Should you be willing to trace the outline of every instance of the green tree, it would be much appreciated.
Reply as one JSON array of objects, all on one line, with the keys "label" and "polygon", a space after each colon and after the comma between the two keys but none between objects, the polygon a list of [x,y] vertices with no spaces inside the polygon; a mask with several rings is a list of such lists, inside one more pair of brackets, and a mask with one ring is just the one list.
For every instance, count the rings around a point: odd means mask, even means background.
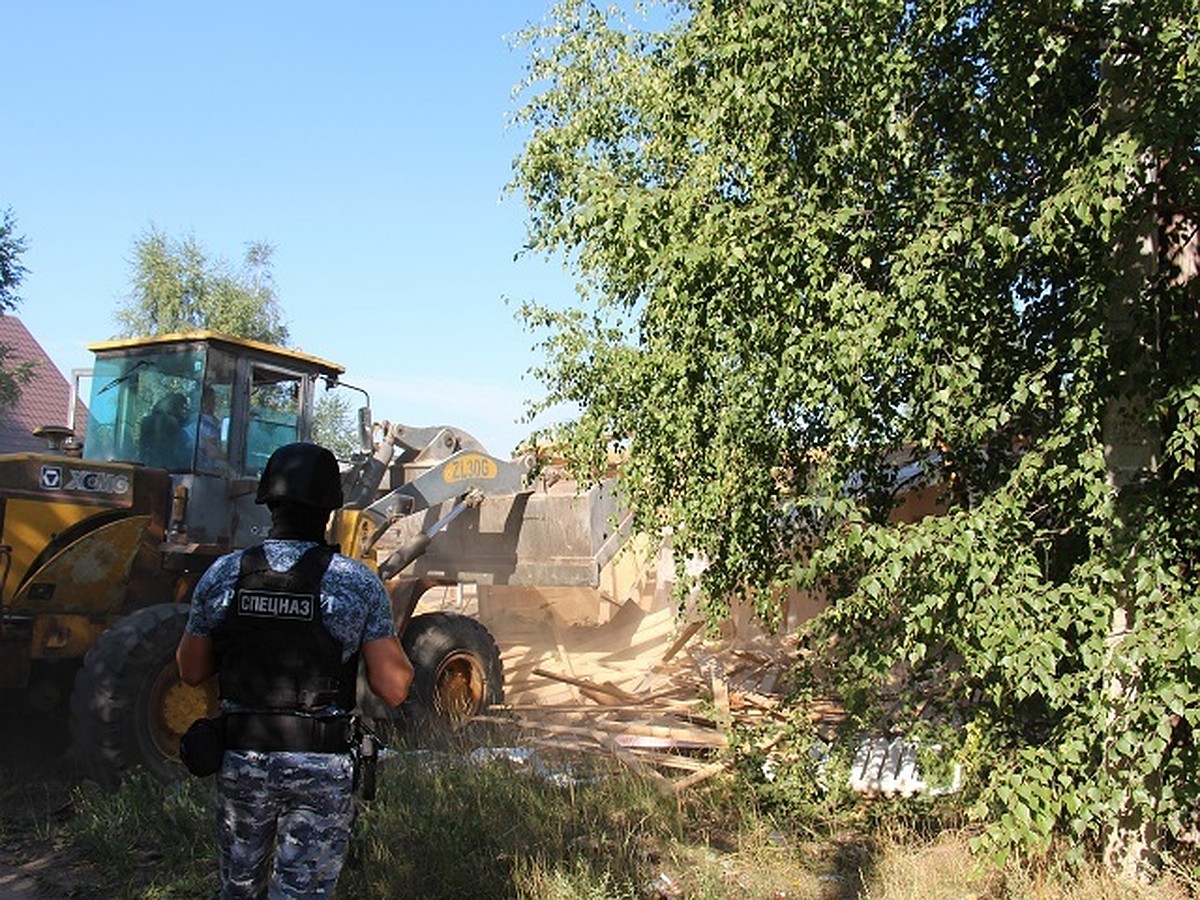
[{"label": "green tree", "polygon": [[352,404],[346,394],[333,391],[327,391],[318,396],[314,411],[313,441],[330,449],[339,460],[349,460],[353,455],[361,450],[358,434],[357,419],[353,416]]},{"label": "green tree", "polygon": [[[16,310],[22,300],[17,291],[28,270],[19,260],[27,248],[25,238],[17,234],[15,220],[11,209],[6,209],[0,217],[0,315]],[[14,347],[0,343],[0,410],[11,409],[19,400],[21,388],[33,378],[37,363],[27,360],[18,360],[13,358]]]},{"label": "green tree", "polygon": [[[289,333],[275,290],[272,269],[273,245],[260,241],[247,243],[241,267],[235,269],[223,260],[213,260],[192,235],[176,241],[153,227],[135,241],[131,292],[115,314],[123,337],[134,337],[195,330],[209,330],[280,346],[286,345]],[[317,398],[314,413],[314,440],[331,448],[341,459],[358,450],[357,424],[349,418],[348,399],[328,392]]]},{"label": "green tree", "polygon": [[[629,445],[624,482],[644,528],[669,521],[681,557],[702,556],[704,598],[716,615],[733,593],[751,592],[769,618],[772,585],[822,585],[833,602],[813,633],[857,725],[919,730],[918,710],[955,725],[980,751],[978,806],[995,844],[1034,852],[1061,838],[1074,854],[1109,852],[1113,863],[1143,873],[1188,830],[1200,793],[1196,729],[1200,722],[1200,497],[1195,470],[1200,433],[1200,335],[1194,262],[1200,147],[1200,38],[1194,0],[888,3],[691,0],[668,6],[663,27],[647,27],[584,0],[567,0],[526,37],[531,63],[519,122],[530,130],[513,182],[530,207],[530,250],[565,255],[580,273],[582,304],[573,308],[527,305],[527,323],[546,332],[545,407],[567,402],[582,410],[562,431],[582,468],[598,469],[604,440]],[[904,526],[887,525],[905,461],[945,488],[950,514]]]},{"label": "green tree", "polygon": [[240,268],[234,268],[222,260],[212,260],[193,235],[176,241],[153,227],[135,241],[131,292],[115,313],[121,336],[141,336],[201,329],[216,331],[278,345],[286,344],[288,334],[272,278],[272,246],[264,242],[249,242]]},{"label": "green tree", "polygon": [[16,292],[28,271],[19,259],[27,248],[25,239],[16,233],[15,219],[11,209],[6,209],[0,217],[0,313],[15,310],[22,300]]}]

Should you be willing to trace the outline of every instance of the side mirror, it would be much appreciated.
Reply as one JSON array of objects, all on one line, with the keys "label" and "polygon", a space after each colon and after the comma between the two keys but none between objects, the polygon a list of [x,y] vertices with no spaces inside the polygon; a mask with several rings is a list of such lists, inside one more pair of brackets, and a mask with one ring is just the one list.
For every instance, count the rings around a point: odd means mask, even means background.
[{"label": "side mirror", "polygon": [[363,451],[369,454],[374,450],[372,435],[373,418],[371,410],[369,406],[363,406],[358,409],[358,426],[360,445]]}]

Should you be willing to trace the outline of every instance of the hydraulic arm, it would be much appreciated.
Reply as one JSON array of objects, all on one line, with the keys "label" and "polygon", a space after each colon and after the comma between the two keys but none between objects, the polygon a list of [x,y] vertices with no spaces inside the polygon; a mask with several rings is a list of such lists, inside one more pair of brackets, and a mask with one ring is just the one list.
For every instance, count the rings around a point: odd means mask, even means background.
[{"label": "hydraulic arm", "polygon": [[[384,581],[401,571],[427,548],[431,539],[466,509],[479,505],[486,496],[515,495],[527,490],[529,467],[524,461],[505,461],[489,455],[473,438],[449,428],[414,429],[384,421],[373,455],[349,473],[345,505],[335,520],[332,530],[347,554],[366,560],[380,538],[400,519],[457,498],[463,498],[452,511],[398,548],[377,569]],[[401,471],[400,483],[380,496],[385,477],[394,477]]]}]

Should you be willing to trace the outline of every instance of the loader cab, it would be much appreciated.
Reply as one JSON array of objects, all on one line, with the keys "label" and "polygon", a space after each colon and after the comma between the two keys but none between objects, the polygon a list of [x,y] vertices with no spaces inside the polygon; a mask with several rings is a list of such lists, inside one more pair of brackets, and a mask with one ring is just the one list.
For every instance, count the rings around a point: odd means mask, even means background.
[{"label": "loader cab", "polygon": [[270,454],[284,443],[311,439],[314,399],[320,378],[333,383],[345,369],[338,365],[303,353],[209,332],[196,332],[98,343],[89,347],[95,357],[83,458],[97,461],[128,462],[169,472],[178,508],[172,512],[175,528],[190,540],[239,547],[259,539],[266,525],[265,510],[252,506],[254,488]]}]

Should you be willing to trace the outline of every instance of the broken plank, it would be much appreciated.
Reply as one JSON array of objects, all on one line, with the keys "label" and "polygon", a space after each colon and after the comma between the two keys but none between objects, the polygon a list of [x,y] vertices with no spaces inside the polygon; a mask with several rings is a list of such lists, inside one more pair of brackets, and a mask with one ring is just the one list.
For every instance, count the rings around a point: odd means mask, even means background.
[{"label": "broken plank", "polygon": [[726,770],[730,764],[726,762],[718,762],[705,767],[672,782],[672,788],[677,793],[696,785]]},{"label": "broken plank", "polygon": [[675,753],[638,749],[638,756],[648,763],[664,768],[676,769],[691,772],[699,771],[711,765],[710,760]]},{"label": "broken plank", "polygon": [[650,740],[662,746],[685,746],[691,748],[705,747],[714,748],[723,748],[728,746],[728,739],[724,733],[710,729],[680,726],[646,725],[638,723],[626,723],[612,722],[607,723],[611,734],[625,745],[633,745],[639,737],[647,740],[647,746],[651,746]]},{"label": "broken plank", "polygon": [[678,652],[703,626],[703,622],[695,621],[686,625],[680,633],[666,650],[661,658],[660,663],[668,663]]},{"label": "broken plank", "polygon": [[492,707],[491,709],[518,712],[577,713],[595,716],[612,714],[633,713],[643,716],[650,714],[667,715],[694,716],[696,709],[702,706],[704,701],[698,698],[686,699],[671,699],[661,696],[651,706],[650,697],[631,704],[613,704],[598,708],[594,704],[577,702],[539,704],[535,703],[507,703]]},{"label": "broken plank", "polygon": [[589,681],[585,679],[553,673],[541,668],[534,668],[532,674],[558,681],[574,686],[599,703],[609,705],[614,702],[630,705],[639,703],[639,698],[610,683],[598,683]]}]

